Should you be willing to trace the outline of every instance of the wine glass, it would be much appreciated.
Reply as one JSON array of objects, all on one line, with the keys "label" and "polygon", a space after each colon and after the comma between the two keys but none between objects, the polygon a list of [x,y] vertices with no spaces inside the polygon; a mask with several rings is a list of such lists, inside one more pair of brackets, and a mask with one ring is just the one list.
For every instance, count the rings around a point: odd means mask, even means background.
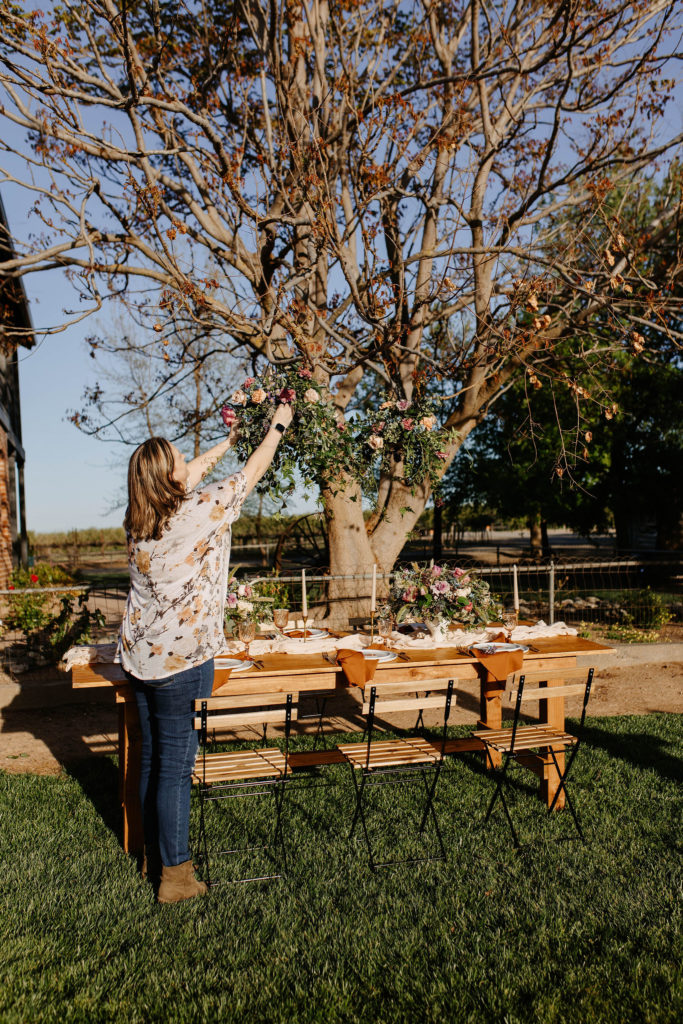
[{"label": "wine glass", "polygon": [[284,635],[284,628],[288,625],[289,617],[289,609],[283,608],[277,608],[273,610],[273,621],[276,628],[283,637]]},{"label": "wine glass", "polygon": [[518,613],[516,608],[512,607],[506,607],[503,612],[502,621],[507,633],[507,643],[511,642],[511,637],[513,629],[518,625]]},{"label": "wine glass", "polygon": [[245,644],[245,659],[249,660],[249,645],[254,640],[256,633],[256,623],[251,620],[241,620],[238,624],[238,634],[239,640]]},{"label": "wine glass", "polygon": [[378,633],[381,638],[382,636],[384,645],[388,647],[388,642],[392,635],[394,626],[394,620],[391,612],[380,612],[377,622]]}]

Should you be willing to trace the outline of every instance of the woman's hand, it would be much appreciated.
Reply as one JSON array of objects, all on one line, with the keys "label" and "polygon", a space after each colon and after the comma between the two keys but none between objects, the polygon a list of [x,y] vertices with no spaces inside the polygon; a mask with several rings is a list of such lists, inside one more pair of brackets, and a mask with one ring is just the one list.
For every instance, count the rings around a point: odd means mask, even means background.
[{"label": "woman's hand", "polygon": [[273,427],[277,424],[280,424],[286,428],[291,424],[293,417],[293,412],[291,404],[287,403],[282,403],[277,406],[271,421],[271,427]]}]

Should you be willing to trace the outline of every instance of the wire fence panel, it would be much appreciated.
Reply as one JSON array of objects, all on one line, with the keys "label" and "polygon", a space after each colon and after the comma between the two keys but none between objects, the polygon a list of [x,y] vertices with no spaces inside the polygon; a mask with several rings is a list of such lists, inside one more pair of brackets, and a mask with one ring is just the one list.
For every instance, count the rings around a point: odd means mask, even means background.
[{"label": "wire fence panel", "polygon": [[[458,564],[477,572],[488,582],[495,598],[501,605],[512,604],[514,572],[516,568],[521,619],[563,621],[573,625],[584,623],[602,626],[631,625],[640,628],[659,628],[668,622],[683,623],[682,568],[681,559],[573,559],[529,565],[492,565],[458,558]],[[126,583],[96,582],[67,586],[0,591],[0,611],[2,634],[0,641],[0,666],[4,671],[19,672],[57,662],[65,649],[73,644],[115,641],[129,592]],[[330,595],[330,583],[345,581],[353,595],[358,615],[349,619],[354,627],[369,619],[372,572],[331,576],[329,572],[305,569],[308,603],[312,616],[335,618],[335,602]],[[292,615],[301,614],[301,570],[276,575],[279,582],[290,586]],[[377,572],[378,605],[389,590],[393,574]],[[240,576],[247,582],[273,580],[273,573],[252,568]]]}]

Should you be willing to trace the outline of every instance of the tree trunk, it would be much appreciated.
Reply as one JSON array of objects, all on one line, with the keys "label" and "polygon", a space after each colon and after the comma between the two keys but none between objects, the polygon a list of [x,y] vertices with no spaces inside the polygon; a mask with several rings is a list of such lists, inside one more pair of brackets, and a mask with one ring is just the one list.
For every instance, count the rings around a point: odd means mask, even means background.
[{"label": "tree trunk", "polygon": [[435,562],[439,562],[442,558],[443,553],[442,532],[443,523],[442,508],[440,504],[435,503],[433,513],[433,532],[432,555]]},{"label": "tree trunk", "polygon": [[544,517],[541,521],[541,536],[542,552],[544,557],[549,558],[551,553],[548,537],[548,526],[547,521]]},{"label": "tree trunk", "polygon": [[530,515],[527,521],[530,533],[530,546],[532,559],[540,560],[542,556],[542,534],[540,514],[536,513]]}]

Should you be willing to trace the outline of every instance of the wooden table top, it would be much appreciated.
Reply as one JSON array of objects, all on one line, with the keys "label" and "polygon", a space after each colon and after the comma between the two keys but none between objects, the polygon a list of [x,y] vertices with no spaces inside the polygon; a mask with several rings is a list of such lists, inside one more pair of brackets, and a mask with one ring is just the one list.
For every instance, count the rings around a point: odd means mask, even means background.
[{"label": "wooden table top", "polygon": [[[310,689],[333,688],[340,684],[341,668],[327,661],[321,653],[302,654],[274,653],[257,656],[264,669],[253,668],[230,676],[231,680],[249,683],[248,689],[270,679],[281,684],[291,677],[299,677],[296,689]],[[456,667],[461,670],[468,667],[470,675],[479,663],[473,656],[461,653],[456,647],[443,647],[430,650],[406,650],[401,652],[405,657],[378,664],[376,674],[392,673],[411,667],[422,669]],[[614,648],[574,636],[535,638],[533,644],[537,651],[528,650],[524,661],[534,662],[599,653],[614,653]],[[119,690],[128,683],[120,664],[97,663],[92,665],[76,666],[72,669],[72,687],[87,688],[114,686]],[[217,666],[215,678],[220,679],[221,670]]]}]

